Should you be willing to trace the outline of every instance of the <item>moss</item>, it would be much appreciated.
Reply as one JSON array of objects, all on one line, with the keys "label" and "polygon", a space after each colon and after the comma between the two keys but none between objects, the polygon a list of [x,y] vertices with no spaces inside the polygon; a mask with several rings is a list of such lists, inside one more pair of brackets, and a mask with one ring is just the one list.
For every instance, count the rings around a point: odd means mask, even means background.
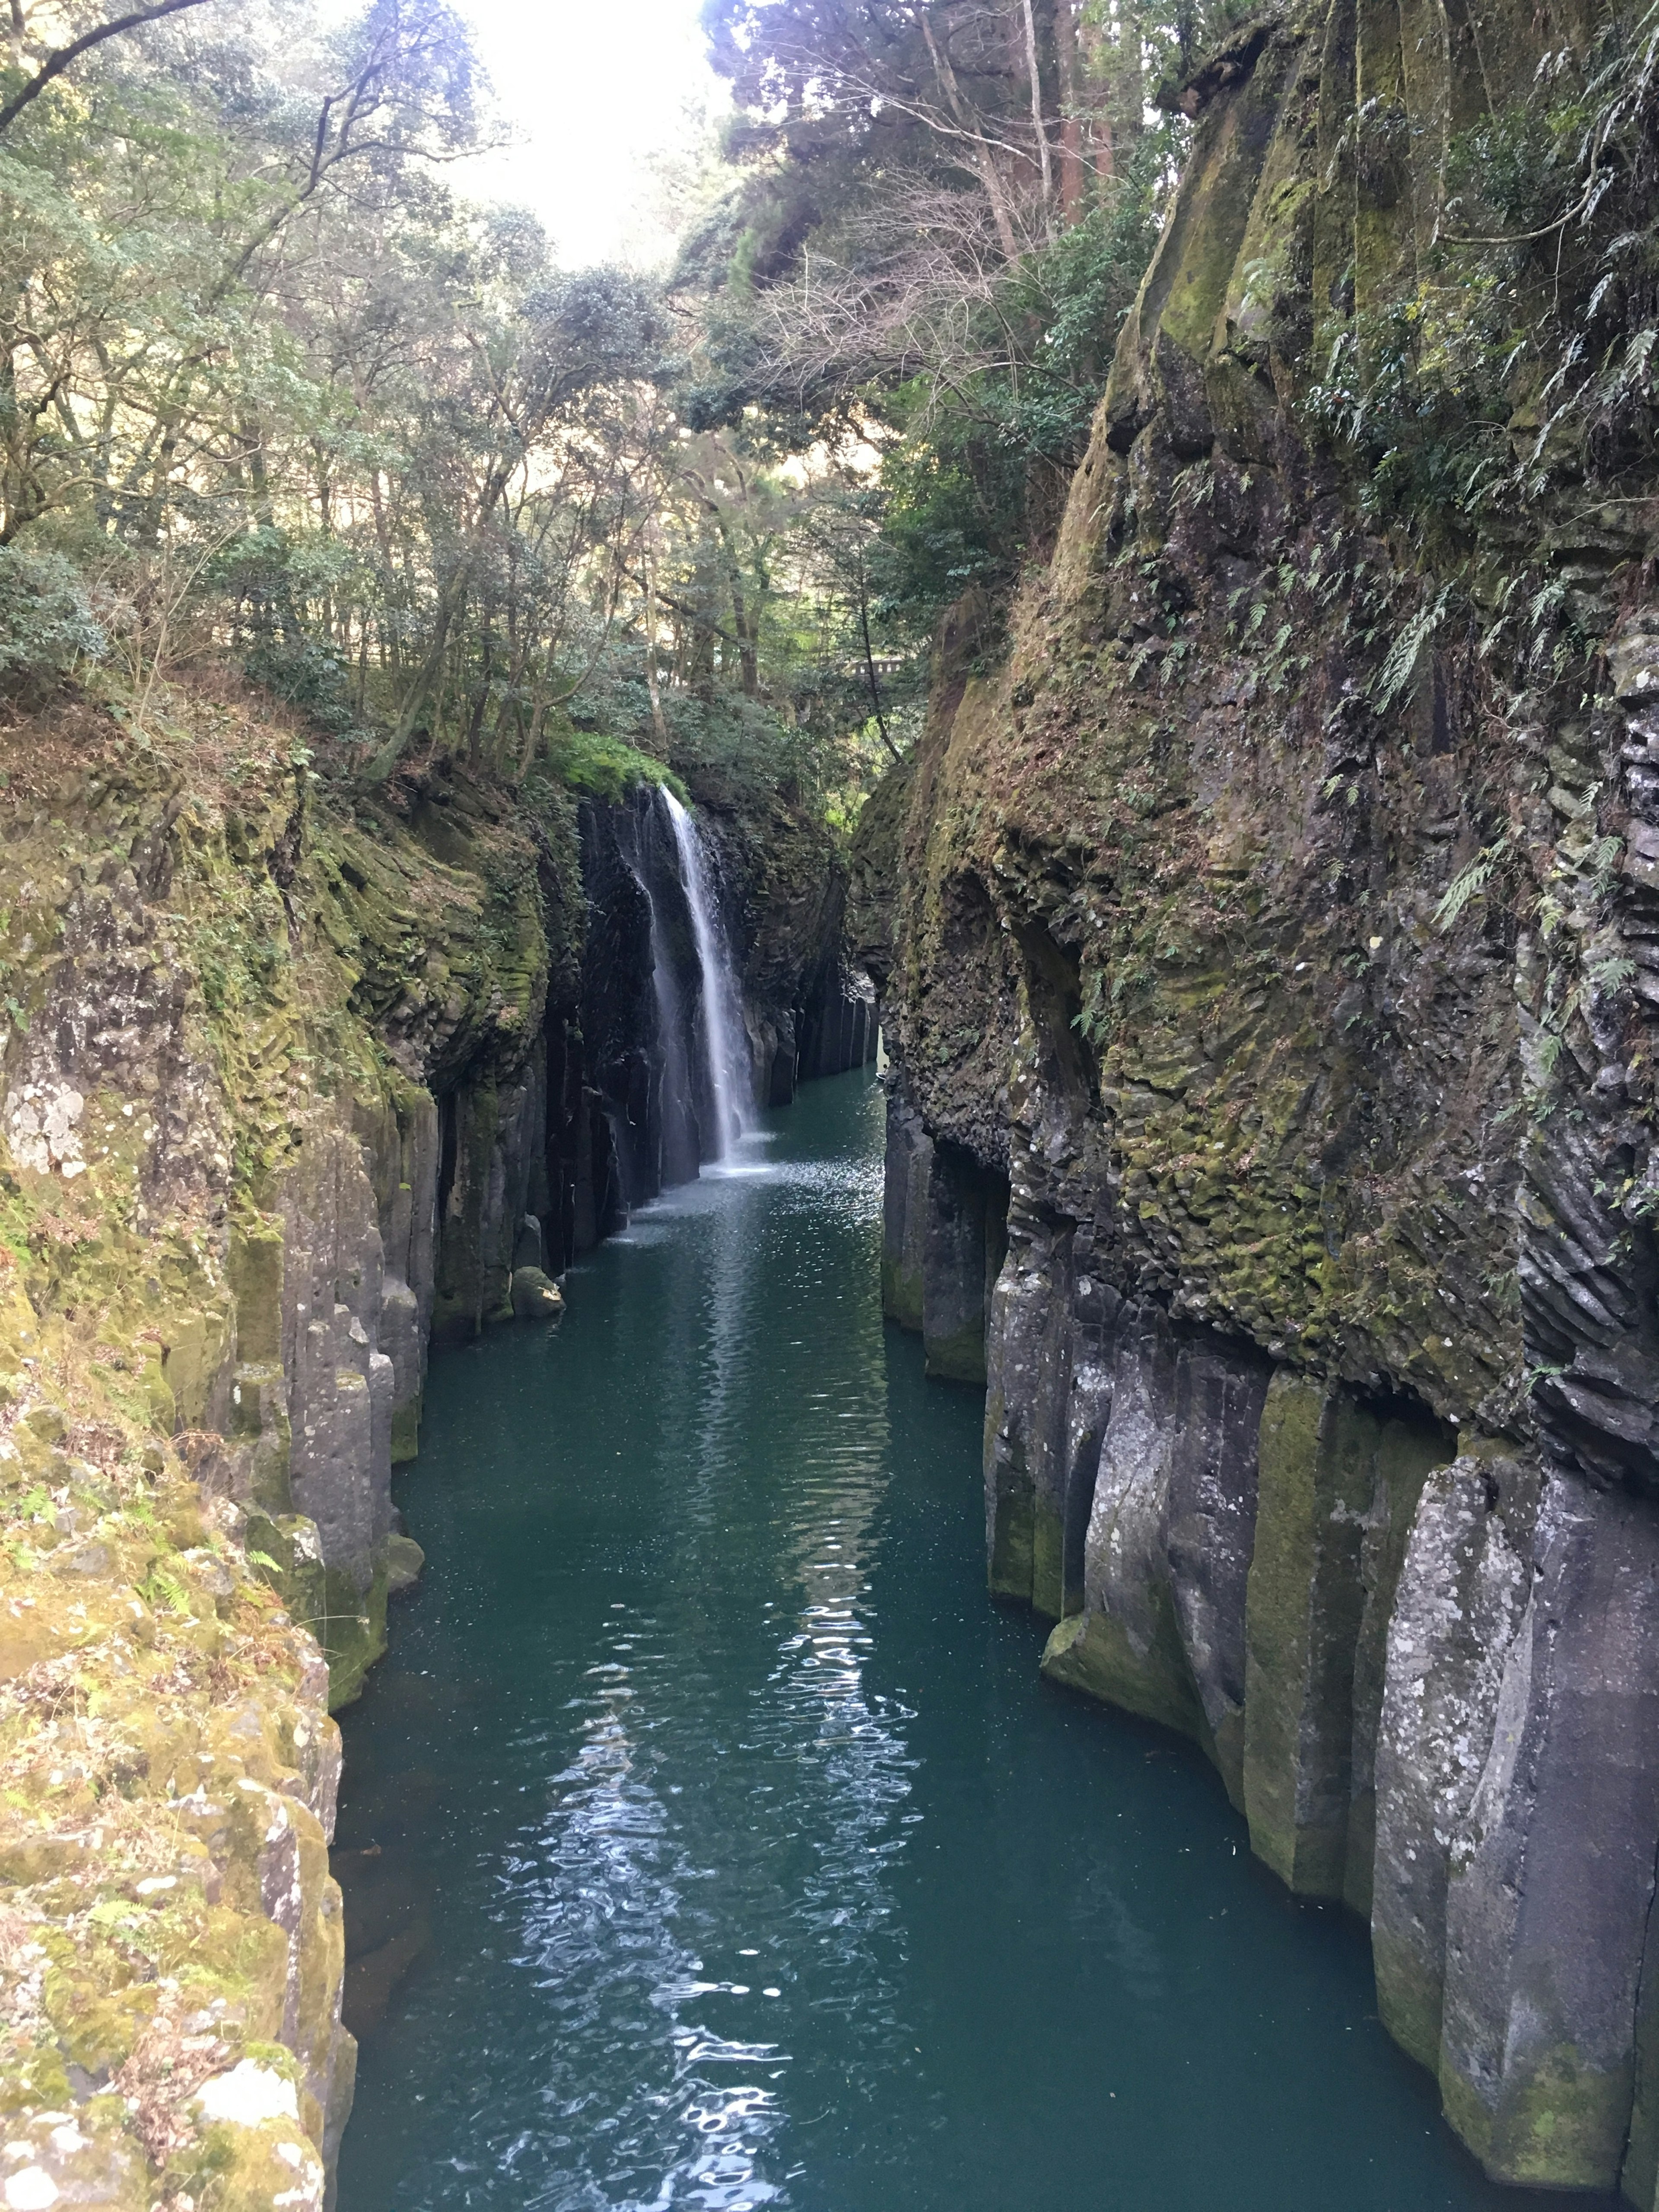
[{"label": "moss", "polygon": [[924,1334],[926,1372],[935,1378],[962,1382],[983,1389],[987,1380],[984,1324],[969,1323],[951,1333]]},{"label": "moss", "polygon": [[64,2058],[93,2074],[112,2070],[125,2062],[155,2013],[158,1993],[152,1982],[133,1983],[131,1966],[112,1966],[107,1954],[94,1954],[86,1964],[50,1969],[43,1991],[43,2008]]},{"label": "moss", "polygon": [[[1449,1455],[1431,1431],[1418,1435],[1401,1422],[1384,1423],[1347,1395],[1282,1373],[1271,1384],[1261,1427],[1259,1507],[1248,1595],[1245,1788],[1253,1847],[1295,1890],[1335,1897],[1362,1886],[1368,1899],[1375,1816],[1369,1798],[1359,1832],[1352,1835],[1356,1695],[1364,1698],[1368,1744],[1382,1701],[1382,1641],[1414,1501],[1430,1466]],[[1366,1672],[1356,1688],[1356,1668],[1363,1647]]]},{"label": "moss", "polygon": [[1321,1434],[1327,1395],[1320,1384],[1281,1371],[1269,1387],[1260,1432],[1258,1509],[1248,1593],[1245,1786],[1253,1850],[1291,1887],[1332,1875],[1340,1893],[1346,1837],[1304,1836],[1299,1814],[1303,1729],[1320,1521],[1329,1514],[1321,1484]]},{"label": "moss", "polygon": [[1372,1961],[1377,1991],[1379,2017],[1387,2032],[1406,2053],[1431,2071],[1438,2069],[1444,1988],[1439,1974],[1427,1972],[1419,1952],[1379,1932],[1372,1933]]},{"label": "moss", "polygon": [[1062,1620],[1049,1635],[1042,1662],[1042,1671],[1055,1681],[1166,1726],[1212,1751],[1211,1736],[1182,1646],[1170,1593],[1162,1585],[1152,1593],[1156,1626],[1147,1649],[1138,1649],[1121,1623],[1094,1607]]},{"label": "moss", "polygon": [[199,2141],[170,2161],[166,2178],[168,2191],[213,2207],[215,2212],[269,2212],[272,2204],[293,2201],[301,2175],[292,2157],[283,2154],[299,2130],[276,2124],[254,2129],[221,2124],[206,2130]]},{"label": "moss", "polygon": [[391,1436],[391,1457],[393,1466],[409,1463],[417,1455],[422,1407],[422,1395],[418,1393],[394,1409]]},{"label": "moss", "polygon": [[349,1575],[337,1569],[323,1571],[321,1613],[310,1619],[296,1616],[316,1634],[329,1662],[329,1706],[334,1711],[355,1701],[362,1693],[366,1674],[387,1648],[386,1612],[389,1567],[383,1555],[368,1591],[362,1590]]},{"label": "moss", "polygon": [[47,2043],[30,2050],[15,2052],[0,2078],[0,2114],[9,2117],[32,2110],[64,2110],[74,2101],[64,2054],[56,2043]]},{"label": "moss", "polygon": [[[32,734],[4,798],[9,899],[0,921],[9,995],[32,1021],[3,1032],[7,1077],[44,1035],[55,997],[112,989],[155,1083],[90,1089],[66,1116],[73,1140],[0,1164],[0,1863],[49,1952],[41,1996],[0,2074],[10,2128],[70,2102],[65,2064],[125,2063],[163,2095],[190,2007],[210,2007],[227,2045],[283,2041],[311,2142],[331,2128],[343,1929],[319,1826],[302,1799],[330,1790],[338,1737],[319,1709],[318,1632],[337,1702],[355,1694],[384,1643],[387,1573],[326,1568],[313,1523],[293,1513],[283,1357],[284,1210],[325,1221],[331,1194],[308,1188],[304,1164],[362,1139],[383,1184],[373,1194],[392,1249],[410,1146],[435,1146],[435,1112],[411,1068],[484,1100],[468,1165],[480,1190],[496,1085],[516,1079],[554,984],[573,994],[584,919],[570,799],[547,782],[517,799],[458,781],[395,810],[296,776],[284,734],[159,688],[149,744],[138,750],[85,702],[64,708],[64,730]],[[179,2167],[212,2171],[211,2202],[267,2207],[295,2169],[235,2130],[196,2130]],[[481,1251],[452,1292],[476,1319],[503,1304],[507,1273]],[[292,1935],[266,1917],[266,1887],[292,1848]],[[246,1518],[186,1479],[196,1466],[248,1503]],[[161,2193],[134,2137],[135,2204]],[[396,1449],[413,1450],[419,1405],[398,1409]],[[54,750],[66,766],[50,794],[39,783]],[[112,2098],[108,2124],[131,2137],[126,2105]],[[241,750],[234,789],[221,770],[228,744]],[[100,1838],[95,1881],[76,1838]]]},{"label": "moss", "polygon": [[684,804],[690,798],[683,781],[667,766],[619,738],[572,730],[554,736],[547,749],[550,770],[568,790],[609,803],[619,803],[641,785],[667,786]]},{"label": "moss", "polygon": [[1243,1707],[1229,1707],[1224,1711],[1218,1724],[1212,1729],[1208,1752],[1220,1775],[1231,1804],[1241,1815],[1247,1813],[1244,1776],[1245,1767],[1246,1715]]},{"label": "moss", "polygon": [[[988,1552],[988,1585],[991,1596],[1029,1604],[1032,1598],[1035,1555],[1034,1497],[1030,1479],[1020,1468],[1001,1469],[995,1494],[991,1502]],[[994,1434],[994,1421],[1000,1421],[1000,1405],[993,1398],[987,1401],[987,1435]]]},{"label": "moss", "polygon": [[228,1273],[235,1304],[239,1358],[246,1366],[276,1369],[282,1357],[282,1307],[284,1250],[281,1224],[249,1212],[234,1224],[230,1237]]},{"label": "moss", "polygon": [[1530,2056],[1520,2085],[1506,2081],[1498,2110],[1493,2112],[1472,2085],[1442,2063],[1441,2090],[1444,2115],[1495,2181],[1524,2187],[1608,2191],[1617,2186],[1632,2095],[1632,2069],[1628,2063],[1607,2069],[1585,2067],[1575,2045],[1564,2042]]},{"label": "moss", "polygon": [[1032,1568],[1030,1600],[1034,1613],[1057,1621],[1066,1611],[1063,1574],[1064,1517],[1048,1502],[1033,1499]]},{"label": "moss", "polygon": [[906,1267],[901,1263],[884,1257],[881,1271],[883,1310],[886,1316],[910,1332],[920,1334],[922,1328],[923,1303],[923,1278],[921,1267]]}]

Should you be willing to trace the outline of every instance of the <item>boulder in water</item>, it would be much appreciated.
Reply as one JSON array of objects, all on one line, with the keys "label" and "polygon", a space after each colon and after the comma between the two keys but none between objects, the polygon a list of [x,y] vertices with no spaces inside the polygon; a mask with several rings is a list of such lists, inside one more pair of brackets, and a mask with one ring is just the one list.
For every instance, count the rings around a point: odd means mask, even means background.
[{"label": "boulder in water", "polygon": [[424,1566],[425,1556],[423,1550],[412,1538],[395,1533],[388,1538],[386,1549],[387,1594],[389,1598],[403,1595],[414,1588]]},{"label": "boulder in water", "polygon": [[517,1319],[557,1319],[562,1317],[564,1301],[556,1284],[539,1267],[530,1266],[517,1268],[511,1277],[510,1297],[513,1313]]}]

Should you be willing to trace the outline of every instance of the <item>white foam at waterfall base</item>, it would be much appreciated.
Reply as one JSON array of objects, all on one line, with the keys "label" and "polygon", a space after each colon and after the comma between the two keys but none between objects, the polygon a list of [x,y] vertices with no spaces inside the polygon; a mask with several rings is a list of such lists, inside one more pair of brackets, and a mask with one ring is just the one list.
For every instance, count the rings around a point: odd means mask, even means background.
[{"label": "white foam at waterfall base", "polygon": [[747,1102],[746,1059],[730,956],[701,837],[693,817],[665,786],[660,790],[674,831],[701,973],[702,1006],[702,1035],[716,1123],[711,1158],[725,1161],[743,1127],[742,1108]]}]

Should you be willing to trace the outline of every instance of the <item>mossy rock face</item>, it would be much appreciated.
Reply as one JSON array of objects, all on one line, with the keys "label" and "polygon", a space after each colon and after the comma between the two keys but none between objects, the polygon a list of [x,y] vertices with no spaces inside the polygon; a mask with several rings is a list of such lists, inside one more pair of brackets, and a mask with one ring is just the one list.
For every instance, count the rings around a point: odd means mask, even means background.
[{"label": "mossy rock face", "polygon": [[1476,2087],[1455,2073],[1441,2075],[1444,2114],[1493,2180],[1525,2188],[1613,2191],[1619,2184],[1632,2096],[1632,2067],[1629,2062],[1608,2070],[1585,2068],[1574,2046],[1565,2044],[1537,2053],[1523,2091],[1506,2098],[1501,2113],[1495,2115]]},{"label": "mossy rock face", "polygon": [[147,2160],[125,2133],[125,2109],[118,2099],[96,2097],[77,2108],[67,2085],[57,2109],[35,2118],[9,2122],[8,2171],[9,2202],[18,2207],[50,2207],[56,2204],[95,2206],[101,2212],[150,2212],[154,2186]]},{"label": "mossy rock face", "polygon": [[1033,1596],[1036,1545],[1033,1496],[1029,1480],[1023,1481],[1005,1478],[989,1500],[988,1585],[991,1596],[1030,1604]]},{"label": "mossy rock face", "polygon": [[1483,2127],[1475,2148],[1494,2177],[1534,2185],[1614,2185],[1631,2124],[1639,1986],[1651,1904],[1654,1838],[1659,1832],[1659,1778],[1644,1753],[1659,1714],[1659,1528],[1648,1501],[1589,1490],[1551,1474],[1540,1496],[1528,1600],[1506,1653],[1485,1771],[1468,1817],[1453,1836],[1446,1899],[1446,1966],[1439,2061],[1443,2097],[1461,2129]]},{"label": "mossy rock face", "polygon": [[908,1269],[884,1258],[881,1272],[883,1310],[886,1316],[913,1334],[921,1334],[924,1306],[923,1279],[920,1268]]},{"label": "mossy rock face", "polygon": [[931,1334],[924,1331],[926,1373],[935,1378],[964,1383],[983,1389],[987,1378],[983,1322],[971,1322],[947,1334]]},{"label": "mossy rock face", "polygon": [[1312,1380],[1285,1373],[1273,1378],[1262,1418],[1256,1538],[1249,1575],[1244,1783],[1253,1849],[1293,1889],[1316,1896],[1340,1897],[1344,1890],[1352,1781],[1352,1669],[1363,1602],[1359,1547],[1374,1485],[1361,1437],[1347,1434],[1364,1419],[1340,1394],[1331,1397]]},{"label": "mossy rock face", "polygon": [[[1178,1644],[1214,1750],[1264,1856],[1292,1886],[1370,1912],[1383,2020],[1444,2082],[1450,2119],[1504,2179],[1599,2189],[1613,2175],[1635,2057],[1630,2190],[1648,2204],[1659,2184],[1656,1973],[1640,1911],[1659,1842],[1659,1729],[1645,1715],[1647,1571],[1635,1522],[1659,1493],[1659,1273],[1644,1192],[1659,1175],[1659,1028],[1637,954],[1659,928],[1659,786],[1649,747],[1659,691],[1646,526],[1608,507],[1595,453],[1552,449],[1533,499],[1475,514],[1438,492],[1410,427],[1388,436],[1401,505],[1383,524],[1371,459],[1330,436],[1334,361],[1375,401],[1395,362],[1388,333],[1437,321],[1452,174],[1556,45],[1625,34],[1626,18],[1563,26],[1504,3],[1468,40],[1409,11],[1317,3],[1240,23],[1172,95],[1194,119],[1190,157],[1114,363],[1053,555],[1012,599],[998,666],[967,601],[945,627],[902,821],[884,1030],[908,1121],[889,1159],[898,1183],[924,1143],[1010,1176],[1010,1249],[989,1326],[986,1494],[994,1584],[1069,1608],[1077,1527],[1087,1525],[1085,1605],[1050,1640],[1049,1671],[1193,1731]],[[1182,1517],[1150,1509],[1195,1419],[1174,1382],[1136,1470],[1110,1443],[1124,1401],[1097,1310],[1115,1298],[1276,1370],[1255,1493],[1240,1480]],[[1580,610],[1548,669],[1498,616],[1499,579],[1522,574]],[[1544,428],[1536,395],[1486,363],[1517,437]],[[1568,1553],[1601,1595],[1545,1626],[1543,1591],[1569,1583]],[[1564,296],[1589,301],[1596,247],[1564,246]],[[1567,1871],[1570,1849],[1605,1878],[1582,1892]],[[1576,1689],[1552,1652],[1582,1656]]]},{"label": "mossy rock face", "polygon": [[[414,780],[374,802],[307,779],[289,758],[291,730],[158,686],[146,750],[85,698],[45,714],[0,801],[8,880],[0,935],[13,1015],[0,1025],[0,1874],[40,1942],[31,1999],[0,2078],[9,2141],[28,2144],[63,2199],[150,2207],[164,2194],[155,2145],[174,2185],[224,2208],[320,2203],[351,2078],[337,2021],[344,1954],[339,1896],[327,1869],[340,1741],[325,1705],[354,1697],[383,1644],[392,1567],[406,1580],[419,1549],[391,1540],[390,1466],[416,1449],[428,1331],[436,1301],[444,1094],[459,1140],[442,1291],[469,1328],[503,1309],[545,1109],[544,1017],[551,993],[574,1006],[583,916],[572,807],[552,791],[510,796],[462,779]],[[204,2070],[232,2076],[247,2061],[289,2085],[280,2118],[217,2114],[191,2102]],[[73,2110],[88,2148],[36,2140],[35,2115]],[[38,1739],[42,1702],[66,1715],[49,1759]]]},{"label": "mossy rock face", "polygon": [[847,941],[850,956],[873,977],[878,993],[884,993],[893,963],[901,842],[909,803],[913,764],[907,761],[890,767],[866,801],[859,817],[848,856]]},{"label": "mossy rock face", "polygon": [[556,1321],[563,1316],[564,1299],[556,1284],[538,1267],[523,1267],[514,1271],[509,1286],[512,1316],[520,1320]]},{"label": "mossy rock face", "polygon": [[394,1409],[391,1437],[391,1458],[393,1465],[406,1464],[417,1456],[422,1401],[418,1394]]},{"label": "mossy rock face", "polygon": [[1042,1672],[1051,1679],[1167,1727],[1203,1745],[1209,1735],[1174,1625],[1173,1607],[1165,1595],[1161,1608],[1163,1633],[1142,1647],[1121,1624],[1097,1612],[1085,1612],[1061,1620],[1049,1636],[1042,1661]]},{"label": "mossy rock face", "polygon": [[387,1595],[390,1599],[406,1595],[416,1588],[425,1565],[425,1552],[412,1538],[395,1533],[387,1540]]},{"label": "mossy rock face", "polygon": [[337,1710],[361,1696],[366,1674],[386,1650],[387,1639],[386,1611],[389,1569],[384,1553],[367,1591],[349,1574],[331,1570],[325,1575],[322,1614],[307,1624],[316,1634],[329,1663],[329,1704],[331,1711]]},{"label": "mossy rock face", "polygon": [[904,1328],[921,1334],[925,1322],[927,1237],[933,1149],[916,1115],[896,1090],[889,1096],[881,1272],[883,1305],[885,1315]]},{"label": "mossy rock face", "polygon": [[1064,1565],[1064,1524],[1061,1516],[1045,1500],[1033,1504],[1030,1601],[1033,1612],[1057,1622],[1068,1609],[1065,1602]]},{"label": "mossy rock face", "polygon": [[[1235,1804],[1243,1802],[1246,1583],[1255,1522],[1258,1431],[1267,1379],[1266,1366],[1204,1330],[1173,1330],[1158,1307],[1102,1297],[1091,1273],[1094,1256],[1080,1234],[1070,1243],[1070,1331],[1058,1348],[1045,1338],[1042,1358],[1016,1333],[999,1353],[1004,1387],[1024,1391],[1027,1405],[1018,1425],[1006,1407],[988,1436],[988,1465],[996,1480],[1006,1480],[1024,1452],[1036,1448],[1048,1462],[1041,1478],[1032,1470],[1034,1553],[1029,1601],[1038,1613],[1063,1616],[1045,1654],[1044,1670],[1075,1687],[1186,1734],[1214,1762]],[[1022,1297],[1018,1238],[998,1295],[999,1310]],[[1050,1403],[1054,1372],[1066,1377],[1060,1409]]]}]

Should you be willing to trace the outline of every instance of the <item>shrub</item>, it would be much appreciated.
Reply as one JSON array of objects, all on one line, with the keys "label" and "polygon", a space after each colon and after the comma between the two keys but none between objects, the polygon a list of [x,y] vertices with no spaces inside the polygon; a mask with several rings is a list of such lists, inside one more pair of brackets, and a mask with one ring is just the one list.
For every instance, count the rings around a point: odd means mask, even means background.
[{"label": "shrub", "polygon": [[13,545],[0,546],[0,684],[13,690],[42,689],[60,679],[77,659],[99,659],[107,649],[107,637],[91,610],[81,577],[68,560],[56,553],[33,553]]},{"label": "shrub", "polygon": [[570,791],[611,803],[618,802],[641,783],[667,786],[683,801],[687,794],[678,778],[665,765],[621,739],[599,733],[572,731],[557,733],[548,741],[548,764],[553,775]]}]

